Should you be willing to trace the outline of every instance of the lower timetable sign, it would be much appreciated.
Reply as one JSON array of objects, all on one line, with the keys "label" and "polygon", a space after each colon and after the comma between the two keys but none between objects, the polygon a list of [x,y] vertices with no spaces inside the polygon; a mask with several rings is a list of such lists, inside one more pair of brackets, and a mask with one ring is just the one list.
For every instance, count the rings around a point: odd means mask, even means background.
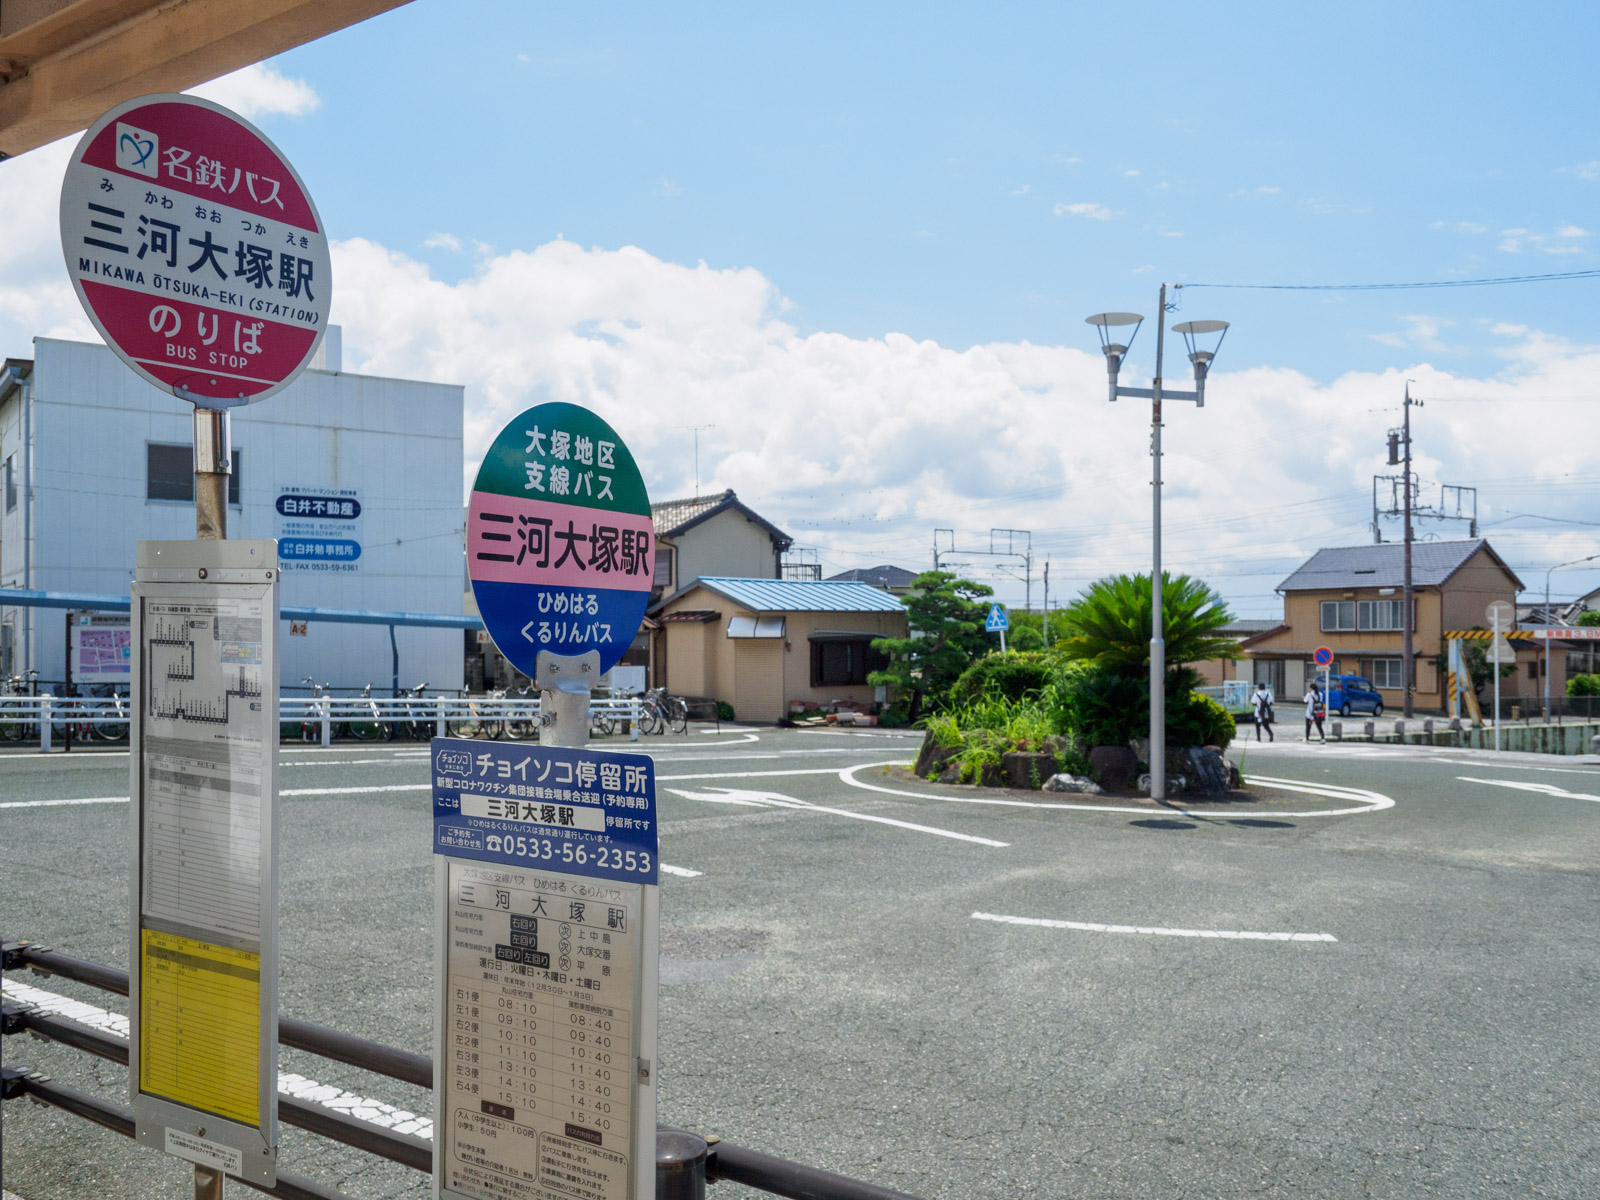
[{"label": "lower timetable sign", "polygon": [[441,738],[432,741],[436,898],[435,1195],[480,1200],[651,1200],[654,1189],[656,998],[659,931],[657,837],[652,759],[645,755]]}]

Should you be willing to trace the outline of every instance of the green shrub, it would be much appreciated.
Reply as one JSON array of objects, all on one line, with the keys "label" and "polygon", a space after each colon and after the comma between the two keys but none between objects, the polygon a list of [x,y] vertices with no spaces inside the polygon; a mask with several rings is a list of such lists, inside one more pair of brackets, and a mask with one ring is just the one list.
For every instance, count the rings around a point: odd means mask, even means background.
[{"label": "green shrub", "polygon": [[943,748],[955,747],[963,744],[961,731],[955,719],[947,713],[940,713],[925,718],[920,723],[932,736],[934,745]]},{"label": "green shrub", "polygon": [[736,720],[735,712],[730,703],[719,699],[716,703],[716,709],[718,720],[721,721],[732,722]]},{"label": "green shrub", "polygon": [[1176,719],[1172,711],[1173,705],[1169,702],[1167,737],[1170,745],[1213,745],[1225,750],[1238,731],[1236,720],[1219,702],[1208,696],[1190,693]]},{"label": "green shrub", "polygon": [[878,716],[878,724],[884,728],[901,728],[907,723],[904,714],[893,709],[884,709]]},{"label": "green shrub", "polygon": [[1086,748],[1105,745],[1126,745],[1147,727],[1149,702],[1148,681],[1110,667],[1095,667],[1069,678],[1062,690],[1059,699],[1061,713],[1077,745]]},{"label": "green shrub", "polygon": [[1002,756],[1006,747],[1000,739],[987,731],[977,731],[960,757],[961,771],[960,779],[964,782],[981,783],[985,768],[999,769],[1002,765]]},{"label": "green shrub", "polygon": [[969,704],[986,695],[997,694],[1014,701],[1042,691],[1050,680],[1050,665],[1044,653],[1014,652],[1005,654],[993,653],[977,660],[962,673],[951,688],[949,700],[952,705]]},{"label": "green shrub", "polygon": [[1569,678],[1567,682],[1567,695],[1571,697],[1592,696],[1600,695],[1600,675],[1592,674],[1578,674]]}]

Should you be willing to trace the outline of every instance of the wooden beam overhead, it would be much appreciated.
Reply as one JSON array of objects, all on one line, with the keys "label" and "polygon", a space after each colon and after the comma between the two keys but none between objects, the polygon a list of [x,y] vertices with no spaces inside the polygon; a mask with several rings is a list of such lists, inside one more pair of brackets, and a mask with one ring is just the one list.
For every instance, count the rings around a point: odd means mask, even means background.
[{"label": "wooden beam overhead", "polygon": [[80,131],[117,103],[150,93],[179,92],[399,6],[408,0],[0,0],[0,156],[12,156]]}]

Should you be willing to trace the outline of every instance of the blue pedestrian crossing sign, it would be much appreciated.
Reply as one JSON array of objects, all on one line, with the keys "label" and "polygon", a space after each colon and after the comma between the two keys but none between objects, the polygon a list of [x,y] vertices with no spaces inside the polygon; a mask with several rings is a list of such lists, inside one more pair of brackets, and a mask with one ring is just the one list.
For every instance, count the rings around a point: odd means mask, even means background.
[{"label": "blue pedestrian crossing sign", "polygon": [[1005,609],[996,602],[990,606],[985,624],[985,631],[992,633],[999,632],[1003,633],[1009,629],[1009,620]]}]

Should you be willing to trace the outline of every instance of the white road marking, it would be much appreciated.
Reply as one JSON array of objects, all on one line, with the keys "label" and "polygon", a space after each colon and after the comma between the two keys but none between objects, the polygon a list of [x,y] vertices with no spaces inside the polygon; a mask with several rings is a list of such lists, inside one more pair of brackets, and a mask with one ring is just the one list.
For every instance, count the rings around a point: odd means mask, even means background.
[{"label": "white road marking", "polygon": [[335,795],[419,791],[432,791],[432,782],[423,783],[334,787],[319,787],[292,789],[279,789],[279,797],[318,795]]},{"label": "white road marking", "polygon": [[813,804],[809,802],[775,793],[726,789],[705,793],[668,789],[674,794],[687,799],[716,803],[787,808],[832,814],[998,848],[1008,847],[1009,843],[944,829],[901,821],[890,818]]},{"label": "white road marking", "polygon": [[1530,792],[1553,797],[1584,800],[1594,802],[1600,802],[1600,795],[1571,792],[1555,785],[1530,782],[1463,777],[1456,777],[1461,781],[1489,785]]},{"label": "white road marking", "polygon": [[[806,769],[802,768],[769,771],[704,773],[683,775],[656,775],[657,782],[728,778],[732,779],[823,774],[832,775],[839,774],[839,769],[831,767]],[[894,765],[892,762],[863,764],[863,767],[868,766]]]},{"label": "white road marking", "polygon": [[1107,933],[1124,933],[1205,939],[1273,941],[1284,942],[1336,942],[1334,935],[1323,933],[1258,932],[1249,931],[1203,930],[1066,921],[973,912],[972,919],[1008,924]]},{"label": "white road marking", "polygon": [[127,803],[129,798],[125,796],[82,798],[0,802],[0,809],[10,809],[118,803]]},{"label": "white road marking", "polygon": [[687,868],[680,867],[663,863],[659,863],[659,870],[667,874],[681,877],[690,878],[703,876],[703,872]]},{"label": "white road marking", "polygon": [[[414,1135],[432,1140],[433,1119],[296,1074],[280,1072],[277,1083],[280,1094],[316,1104],[397,1133]],[[6,998],[91,1027],[101,1032],[125,1039],[129,1038],[130,1026],[128,1017],[17,981],[5,980],[1,986]]]},{"label": "white road marking", "polygon": [[1071,802],[1044,802],[962,795],[940,795],[903,790],[864,782],[854,777],[856,772],[876,766],[893,764],[860,764],[837,772],[842,781],[857,788],[927,800],[995,806],[1119,813],[1135,813],[1148,816],[1155,812],[1170,811],[1193,816],[1234,816],[1267,815],[1278,817],[1319,817],[1377,812],[1394,806],[1395,800],[1385,795],[1367,790],[1324,784],[1308,784],[1297,781],[1252,775],[1249,781],[1263,783],[1273,788],[1305,793],[1330,799],[1363,801],[1356,807],[1309,811],[1222,808],[1188,809],[1171,800],[1162,806],[1125,806]]}]

